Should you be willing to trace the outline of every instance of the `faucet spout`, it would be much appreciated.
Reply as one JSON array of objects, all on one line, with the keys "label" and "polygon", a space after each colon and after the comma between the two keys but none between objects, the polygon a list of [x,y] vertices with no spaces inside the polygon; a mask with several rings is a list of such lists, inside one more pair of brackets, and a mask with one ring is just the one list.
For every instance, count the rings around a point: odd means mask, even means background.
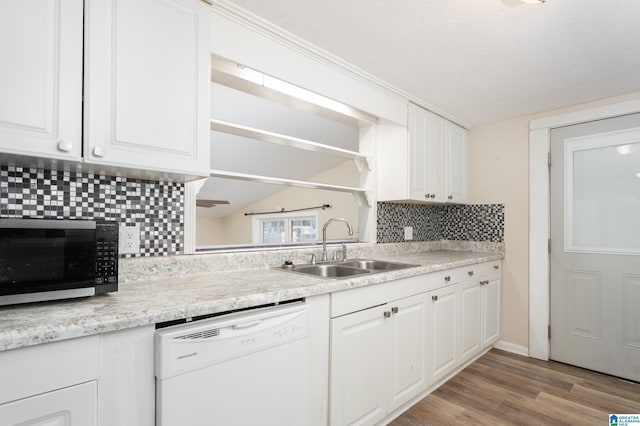
[{"label": "faucet spout", "polygon": [[341,222],[345,223],[348,229],[348,233],[351,237],[353,234],[353,229],[351,224],[344,218],[338,217],[329,219],[324,225],[322,230],[323,242],[322,261],[325,262],[328,260],[326,245],[326,230],[329,224],[333,222]]}]

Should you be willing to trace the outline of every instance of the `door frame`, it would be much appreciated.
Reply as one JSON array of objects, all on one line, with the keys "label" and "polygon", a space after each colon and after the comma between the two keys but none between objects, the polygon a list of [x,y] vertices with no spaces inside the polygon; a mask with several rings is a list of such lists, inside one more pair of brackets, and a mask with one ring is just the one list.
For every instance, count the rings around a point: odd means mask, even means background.
[{"label": "door frame", "polygon": [[550,150],[550,130],[554,128],[640,112],[640,99],[542,118],[530,121],[529,126],[529,356],[538,359],[549,360],[550,344],[548,336],[548,329],[550,322],[550,259],[548,251],[548,241],[550,237],[550,184],[548,166],[548,157]]}]

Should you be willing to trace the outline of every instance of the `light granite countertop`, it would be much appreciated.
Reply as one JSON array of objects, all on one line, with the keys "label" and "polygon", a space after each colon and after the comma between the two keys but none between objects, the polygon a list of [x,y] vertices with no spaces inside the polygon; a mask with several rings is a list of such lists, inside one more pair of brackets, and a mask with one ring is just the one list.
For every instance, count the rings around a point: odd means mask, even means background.
[{"label": "light granite countertop", "polygon": [[267,267],[249,269],[229,270],[155,278],[143,278],[123,280],[117,292],[80,299],[5,307],[0,307],[0,351],[8,350],[50,342],[198,316],[335,292],[472,264],[502,259],[504,255],[499,252],[489,253],[443,250],[406,253],[402,254],[366,256],[370,258],[420,265],[416,267],[343,279],[328,279],[302,275]]}]

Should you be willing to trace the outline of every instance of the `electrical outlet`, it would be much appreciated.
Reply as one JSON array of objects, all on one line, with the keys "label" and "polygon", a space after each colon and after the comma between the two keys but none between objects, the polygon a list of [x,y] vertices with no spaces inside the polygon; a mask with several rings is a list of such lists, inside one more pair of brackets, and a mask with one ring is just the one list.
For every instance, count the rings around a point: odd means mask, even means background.
[{"label": "electrical outlet", "polygon": [[136,223],[132,225],[121,223],[119,230],[119,254],[140,254],[140,224]]},{"label": "electrical outlet", "polygon": [[409,226],[405,226],[407,227],[404,227],[404,240],[413,240],[413,227]]}]

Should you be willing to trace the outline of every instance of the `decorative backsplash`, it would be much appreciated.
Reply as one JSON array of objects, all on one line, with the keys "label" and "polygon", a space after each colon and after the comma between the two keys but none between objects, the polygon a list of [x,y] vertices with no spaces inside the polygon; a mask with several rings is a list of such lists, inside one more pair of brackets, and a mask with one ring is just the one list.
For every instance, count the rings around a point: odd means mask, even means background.
[{"label": "decorative backsplash", "polygon": [[174,183],[140,180],[121,177],[114,177],[74,171],[57,171],[45,169],[0,165],[0,217],[75,219],[100,219],[129,224],[140,223],[140,256],[172,255],[183,253],[184,230],[183,221],[184,187],[183,183]]},{"label": "decorative backsplash", "polygon": [[504,242],[504,205],[500,204],[474,205],[434,205],[378,202],[377,219],[377,243],[392,243],[404,241],[404,226],[413,226],[413,241],[429,241],[448,240],[471,241]]}]

